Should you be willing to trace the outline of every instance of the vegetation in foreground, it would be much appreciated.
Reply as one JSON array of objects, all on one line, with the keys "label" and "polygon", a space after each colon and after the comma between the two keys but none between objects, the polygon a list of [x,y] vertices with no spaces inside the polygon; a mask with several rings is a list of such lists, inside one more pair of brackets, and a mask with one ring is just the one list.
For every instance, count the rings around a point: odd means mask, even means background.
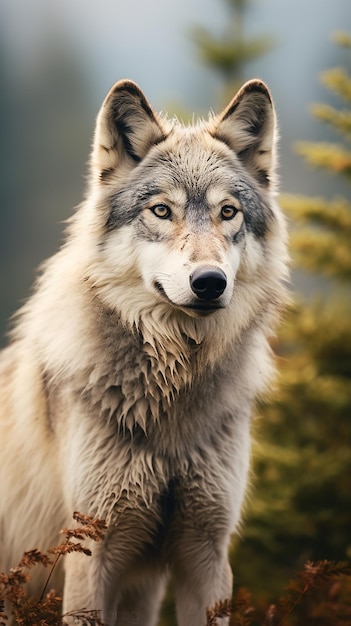
[{"label": "vegetation in foreground", "polygon": [[[351,626],[351,568],[345,563],[335,563],[325,560],[314,563],[308,561],[274,604],[254,606],[248,590],[244,588],[238,589],[232,601],[226,600],[207,610],[206,626],[216,626],[221,617],[230,616],[230,626],[293,626],[299,624],[325,626]],[[12,568],[9,573],[0,573],[0,626],[6,626],[9,615],[5,614],[5,599],[16,624],[22,626],[65,626],[67,617],[73,617],[76,623],[85,626],[103,626],[98,610],[93,610],[83,607],[78,611],[61,615],[62,598],[49,585],[52,574],[59,560],[73,552],[79,552],[90,558],[92,552],[83,544],[84,540],[89,539],[97,542],[103,540],[106,527],[105,522],[74,512],[74,518],[78,523],[77,528],[61,530],[66,539],[59,545],[42,552],[36,548],[25,553],[17,567]],[[49,569],[45,584],[39,597],[31,597],[26,590],[26,584],[31,578],[31,569],[37,565]]]}]

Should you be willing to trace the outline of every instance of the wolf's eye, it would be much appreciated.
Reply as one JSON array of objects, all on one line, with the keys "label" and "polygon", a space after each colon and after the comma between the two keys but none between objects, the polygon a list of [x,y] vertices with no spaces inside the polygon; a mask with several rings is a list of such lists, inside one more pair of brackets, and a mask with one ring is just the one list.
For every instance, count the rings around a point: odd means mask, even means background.
[{"label": "wolf's eye", "polygon": [[171,210],[167,205],[163,204],[158,204],[150,208],[154,215],[161,219],[169,219],[171,215]]},{"label": "wolf's eye", "polygon": [[229,220],[233,219],[238,212],[238,210],[234,207],[230,205],[226,205],[222,207],[221,212],[221,216],[223,220]]}]

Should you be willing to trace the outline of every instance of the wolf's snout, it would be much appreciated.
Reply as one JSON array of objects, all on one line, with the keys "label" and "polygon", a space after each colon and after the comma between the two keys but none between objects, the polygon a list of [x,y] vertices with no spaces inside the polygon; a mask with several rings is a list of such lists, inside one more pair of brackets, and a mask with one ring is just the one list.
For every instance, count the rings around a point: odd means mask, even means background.
[{"label": "wolf's snout", "polygon": [[190,276],[190,285],[192,290],[198,298],[208,301],[217,299],[222,295],[226,288],[227,284],[227,279],[225,273],[219,269],[199,268]]}]

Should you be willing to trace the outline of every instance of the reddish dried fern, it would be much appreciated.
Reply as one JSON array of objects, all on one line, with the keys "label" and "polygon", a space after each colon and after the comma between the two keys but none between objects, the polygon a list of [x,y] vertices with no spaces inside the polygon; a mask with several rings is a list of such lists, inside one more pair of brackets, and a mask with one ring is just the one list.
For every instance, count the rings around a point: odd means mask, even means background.
[{"label": "reddish dried fern", "polygon": [[[290,583],[282,597],[265,609],[254,608],[249,592],[240,588],[232,601],[224,600],[207,610],[206,626],[217,626],[219,620],[230,617],[230,626],[310,626],[351,626],[351,568],[345,563],[337,563],[325,560],[314,563],[307,562],[304,567]],[[7,574],[0,574],[0,626],[7,626],[8,618],[5,612],[5,601],[10,608],[15,624],[19,626],[67,626],[65,618],[72,617],[83,626],[103,626],[98,610],[86,610],[86,608],[60,616],[62,598],[53,590],[47,591],[51,577],[60,558],[72,552],[79,552],[87,556],[91,555],[91,551],[81,542],[85,540],[102,541],[106,527],[105,522],[74,512],[74,518],[80,525],[74,529],[65,529],[61,532],[66,536],[65,541],[44,553],[37,549],[25,552],[19,564]],[[28,597],[25,584],[31,579],[30,570],[38,564],[43,567],[51,567],[40,598]],[[53,561],[50,555],[55,555]]]},{"label": "reddish dried fern", "polygon": [[[98,541],[103,539],[106,526],[104,522],[75,512],[73,517],[81,525],[76,529],[64,529],[60,532],[66,535],[65,541],[59,545],[51,548],[45,554],[37,549],[25,552],[18,566],[11,569],[8,574],[0,574],[0,626],[6,626],[8,618],[5,612],[5,600],[11,608],[11,612],[14,619],[14,623],[20,626],[65,626],[64,617],[74,617],[76,621],[84,626],[104,626],[97,610],[90,611],[83,609],[77,612],[68,613],[61,618],[60,613],[62,598],[53,590],[47,592],[50,580],[60,558],[72,552],[77,552],[90,556],[92,552],[87,548],[81,542],[87,539]],[[48,576],[39,599],[28,596],[25,586],[31,577],[30,572],[31,568],[38,564],[46,567],[51,566]],[[51,554],[55,555],[54,561],[50,558]]]},{"label": "reddish dried fern", "polygon": [[217,602],[214,607],[206,610],[207,621],[206,622],[206,626],[217,626],[217,620],[224,617],[229,617],[231,613],[232,605],[230,598],[222,601]]},{"label": "reddish dried fern", "polygon": [[[230,626],[302,626],[316,626],[351,626],[351,569],[347,563],[324,560],[313,563],[308,561],[303,568],[290,583],[286,590],[275,604],[271,604],[265,609],[253,608],[249,592],[244,589],[239,589],[233,601],[233,607],[230,619]],[[206,626],[216,626],[219,615],[208,613],[211,617]]]}]

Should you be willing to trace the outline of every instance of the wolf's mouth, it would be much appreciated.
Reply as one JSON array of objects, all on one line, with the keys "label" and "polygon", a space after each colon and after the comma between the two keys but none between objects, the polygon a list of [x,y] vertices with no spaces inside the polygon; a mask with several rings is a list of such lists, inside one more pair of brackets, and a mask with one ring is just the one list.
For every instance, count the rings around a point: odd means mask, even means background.
[{"label": "wolf's mouth", "polygon": [[179,309],[193,311],[201,315],[208,315],[213,312],[220,309],[225,308],[217,302],[213,301],[203,302],[180,305],[175,303],[169,298],[164,289],[161,283],[155,280],[154,285],[157,292],[173,306]]},{"label": "wolf's mouth", "polygon": [[209,312],[224,308],[224,307],[218,304],[213,304],[209,303],[207,304],[197,304],[183,305],[182,309],[183,308],[189,309],[201,312]]}]

